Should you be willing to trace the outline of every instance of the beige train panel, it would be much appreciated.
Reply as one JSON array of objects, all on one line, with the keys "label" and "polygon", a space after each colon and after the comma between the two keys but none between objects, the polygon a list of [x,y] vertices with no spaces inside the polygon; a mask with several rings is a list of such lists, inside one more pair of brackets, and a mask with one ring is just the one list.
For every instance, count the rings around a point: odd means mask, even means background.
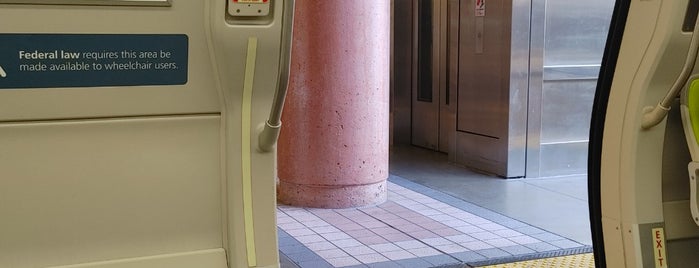
[{"label": "beige train panel", "polygon": [[103,120],[25,124],[0,124],[0,261],[1,267],[34,267],[83,263],[218,248],[222,247],[220,140],[220,116],[195,116],[191,117],[167,117],[121,120]]},{"label": "beige train panel", "polygon": [[213,249],[191,252],[160,255],[148,257],[135,258],[115,261],[110,261],[90,263],[66,266],[58,266],[52,268],[185,268],[198,267],[221,268],[227,267],[226,260],[226,255],[224,249]]},{"label": "beige train panel", "polygon": [[[187,34],[189,41],[189,71],[187,84],[176,86],[151,86],[35,89],[0,90],[0,121],[10,121],[43,119],[107,117],[141,115],[220,113],[220,103],[207,42],[206,30],[210,27],[207,20],[209,1],[193,0],[172,0],[172,7],[78,6],[54,5],[0,5],[0,25],[6,25],[2,29],[2,33],[53,33],[110,34]],[[245,59],[238,59],[241,63]]]},{"label": "beige train panel", "polygon": [[601,157],[601,195],[604,241],[607,267],[656,267],[657,247],[654,228],[663,227],[667,240],[667,261],[669,267],[689,267],[675,264],[694,260],[697,255],[694,250],[689,254],[673,249],[671,245],[687,242],[694,243],[695,239],[683,239],[694,237],[696,230],[691,225],[691,216],[682,193],[668,191],[682,189],[679,185],[670,185],[675,181],[664,181],[675,174],[664,172],[663,168],[682,167],[681,163],[669,165],[663,160],[680,161],[685,153],[672,158],[664,157],[663,153],[680,153],[667,143],[684,143],[684,139],[674,139],[665,132],[675,129],[672,116],[653,128],[643,129],[645,108],[657,105],[678,78],[687,55],[691,35],[681,31],[688,0],[676,1],[633,1],[630,7],[607,105]]},{"label": "beige train panel", "polygon": [[[212,24],[212,45],[214,53],[217,57],[234,60],[216,62],[227,112],[222,115],[225,127],[224,132],[227,142],[226,154],[227,186],[227,233],[228,243],[226,247],[230,267],[246,267],[250,264],[248,258],[252,252],[245,246],[250,234],[254,235],[256,263],[258,267],[279,267],[277,244],[275,210],[276,212],[276,168],[274,164],[276,160],[276,153],[261,153],[256,150],[258,142],[258,132],[268,117],[277,83],[279,51],[282,26],[279,19],[282,15],[283,1],[271,1],[274,22],[264,25],[226,25],[217,21],[225,17],[224,2],[217,2],[219,6],[211,4]],[[248,55],[250,38],[257,38],[255,71],[252,85],[250,129],[240,129],[244,124],[242,117],[242,108],[245,102],[242,97],[244,76],[247,67],[245,62]],[[241,159],[250,158],[251,178],[251,209],[254,227],[246,232],[243,190],[242,164]],[[250,136],[250,156],[243,154],[242,133],[247,132]]]}]

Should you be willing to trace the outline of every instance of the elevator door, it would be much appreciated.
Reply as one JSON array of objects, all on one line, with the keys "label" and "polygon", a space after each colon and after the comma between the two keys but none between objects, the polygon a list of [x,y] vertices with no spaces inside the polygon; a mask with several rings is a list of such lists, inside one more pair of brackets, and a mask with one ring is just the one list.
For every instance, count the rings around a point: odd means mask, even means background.
[{"label": "elevator door", "polygon": [[425,1],[413,1],[413,8],[414,12],[413,23],[412,109],[411,122],[411,141],[413,145],[444,152],[448,152],[449,144],[449,117],[448,113],[449,105],[447,89],[448,52],[447,47],[448,0],[427,0]]},{"label": "elevator door", "polygon": [[412,144],[434,150],[438,150],[439,140],[439,104],[438,100],[439,96],[439,81],[438,77],[439,69],[439,39],[435,37],[438,32],[437,23],[439,19],[438,10],[434,7],[439,1],[427,0],[429,1],[414,1],[415,18],[413,19],[415,34],[413,34],[414,40],[413,80],[412,117]]},{"label": "elevator door", "polygon": [[0,34],[0,267],[47,267],[70,265],[97,267],[277,267],[275,206],[274,154],[257,151],[257,134],[270,112],[279,74],[283,30],[291,31],[288,23],[282,23],[282,16],[289,17],[293,1],[247,1],[243,4],[220,0],[195,1],[143,0],[136,1],[120,0],[0,0],[0,25],[5,25]]}]

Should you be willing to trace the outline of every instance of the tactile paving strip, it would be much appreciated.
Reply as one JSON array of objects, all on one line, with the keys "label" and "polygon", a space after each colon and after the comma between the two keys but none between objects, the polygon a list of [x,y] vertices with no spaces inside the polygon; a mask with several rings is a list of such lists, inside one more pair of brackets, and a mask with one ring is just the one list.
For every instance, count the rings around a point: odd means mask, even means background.
[{"label": "tactile paving strip", "polygon": [[588,267],[593,268],[595,267],[594,261],[594,257],[592,253],[586,254],[570,255],[566,256],[533,260],[520,262],[510,263],[488,266],[480,266],[483,268],[584,268]]}]

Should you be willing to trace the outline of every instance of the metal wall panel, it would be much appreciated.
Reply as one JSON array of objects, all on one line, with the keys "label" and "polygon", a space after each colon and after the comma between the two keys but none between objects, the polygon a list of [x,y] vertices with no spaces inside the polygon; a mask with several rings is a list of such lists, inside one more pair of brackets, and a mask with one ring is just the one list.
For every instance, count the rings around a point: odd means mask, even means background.
[{"label": "metal wall panel", "polygon": [[509,89],[509,103],[507,172],[507,177],[520,177],[525,176],[526,170],[527,115],[528,103],[529,78],[531,16],[531,1],[527,0],[512,0],[511,21],[511,55],[509,75],[510,84]]},{"label": "metal wall panel", "polygon": [[588,0],[584,1],[574,0],[546,0],[545,51],[544,66],[559,65],[600,65],[612,12],[615,0]]},{"label": "metal wall panel", "polygon": [[593,100],[596,88],[596,80],[560,80],[558,81],[545,81],[543,85],[543,91],[541,135],[541,144],[587,141],[589,136],[589,127]]},{"label": "metal wall panel", "polygon": [[526,177],[539,177],[540,171],[541,153],[540,146],[541,126],[543,77],[544,37],[545,14],[546,0],[532,0],[531,13],[530,49],[529,68],[528,108],[527,113]]},{"label": "metal wall panel", "polygon": [[550,1],[544,0],[534,0],[532,8],[532,24],[529,102],[527,153],[527,177],[580,174],[586,171],[587,142],[589,133],[589,123],[596,82],[614,2],[610,0],[595,0],[585,1],[563,0]]},{"label": "metal wall panel", "polygon": [[541,144],[541,170],[540,177],[558,176],[562,175],[581,174],[585,173],[587,166],[587,155],[588,145],[587,140],[583,142],[573,142],[557,143]]},{"label": "metal wall panel", "polygon": [[475,16],[475,0],[461,1],[460,12],[459,47],[459,58],[457,128],[455,151],[455,159],[457,163],[507,178],[507,127],[509,100],[509,85],[511,1],[488,1],[486,5],[485,16]]},{"label": "metal wall panel", "polygon": [[487,2],[486,17],[474,17],[474,0],[468,0],[461,8],[460,50],[458,107],[457,130],[462,132],[489,137],[493,139],[507,138],[508,99],[510,48],[510,34],[511,4],[507,1],[500,0]]},{"label": "metal wall panel", "polygon": [[448,0],[447,3],[447,52],[446,87],[444,90],[442,107],[440,113],[441,128],[440,131],[440,150],[448,153],[449,161],[456,162],[456,134],[457,98],[458,94],[459,54],[460,4],[461,0]]},{"label": "metal wall panel", "polygon": [[451,67],[450,62],[450,52],[449,45],[450,39],[448,38],[450,25],[449,18],[454,15],[458,16],[458,9],[449,10],[449,0],[436,0],[439,12],[439,37],[440,41],[439,54],[440,61],[438,79],[439,77],[439,86],[437,90],[439,91],[439,125],[438,150],[442,152],[448,152],[450,145],[450,140],[449,136],[453,133],[455,128],[453,122],[455,119],[455,114],[451,108],[450,101],[449,87],[448,76]]},{"label": "metal wall panel", "polygon": [[505,177],[521,177],[525,175],[526,152],[527,105],[529,54],[530,16],[531,2],[526,0],[502,1],[491,0],[486,2],[485,16],[475,16],[475,0],[461,1],[459,54],[458,107],[456,144],[454,149],[458,163]]}]

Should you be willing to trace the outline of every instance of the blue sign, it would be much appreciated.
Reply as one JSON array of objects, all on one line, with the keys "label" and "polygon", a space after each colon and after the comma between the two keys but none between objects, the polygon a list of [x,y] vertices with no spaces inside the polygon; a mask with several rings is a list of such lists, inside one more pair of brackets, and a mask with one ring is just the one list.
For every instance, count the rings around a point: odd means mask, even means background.
[{"label": "blue sign", "polygon": [[108,86],[171,85],[187,84],[188,72],[188,37],[183,34],[0,34],[0,89],[21,88],[91,87]]}]

